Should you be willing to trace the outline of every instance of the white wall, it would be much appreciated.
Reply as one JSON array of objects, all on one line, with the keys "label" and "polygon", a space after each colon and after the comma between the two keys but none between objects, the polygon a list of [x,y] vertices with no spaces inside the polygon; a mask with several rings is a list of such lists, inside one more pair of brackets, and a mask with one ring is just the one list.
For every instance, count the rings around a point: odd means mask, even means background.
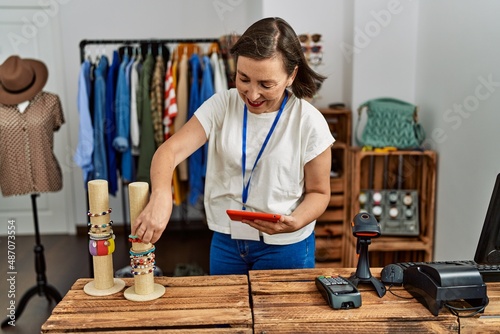
[{"label": "white wall", "polygon": [[355,108],[367,100],[379,97],[394,97],[410,102],[414,102],[415,82],[416,38],[418,10],[418,3],[410,0],[395,1],[379,0],[355,0],[354,15],[353,38],[352,42],[346,40],[343,49],[346,57],[352,54],[353,80],[352,104]]},{"label": "white wall", "polygon": [[[500,104],[500,69],[497,64],[500,57],[500,23],[495,14],[499,12],[500,1],[483,1],[479,4],[470,0],[409,1],[387,0],[356,0],[354,10],[354,45],[362,45],[353,56],[353,92],[352,105],[357,106],[364,101],[374,97],[387,96],[397,97],[420,105],[419,117],[427,133],[426,146],[438,152],[438,173],[435,248],[435,260],[473,259],[496,175],[500,172],[500,157],[496,143],[499,138],[497,127],[500,122],[500,115],[496,110]],[[385,21],[379,18],[381,11],[390,12],[390,7],[395,14]]]},{"label": "white wall", "polygon": [[350,59],[344,57],[339,46],[345,40],[350,38],[352,27],[352,1],[338,0],[315,0],[311,1],[295,0],[268,0],[263,2],[262,17],[276,16],[285,19],[294,29],[297,34],[313,34],[318,33],[322,35],[323,60],[321,64],[314,69],[323,75],[327,76],[317,96],[314,100],[314,104],[319,107],[324,107],[334,102],[342,102],[350,105],[351,97],[351,70]]},{"label": "white wall", "polygon": [[[500,1],[486,0],[479,2],[467,0],[441,0],[437,1],[421,1],[418,28],[418,54],[416,68],[416,100],[422,107],[422,120],[429,136],[429,142],[439,154],[437,208],[435,253],[437,259],[461,259],[473,257],[495,180],[496,176],[500,171],[499,131],[500,115],[498,111],[500,104],[500,23],[498,19]],[[492,85],[485,85],[483,81],[492,81]]]}]

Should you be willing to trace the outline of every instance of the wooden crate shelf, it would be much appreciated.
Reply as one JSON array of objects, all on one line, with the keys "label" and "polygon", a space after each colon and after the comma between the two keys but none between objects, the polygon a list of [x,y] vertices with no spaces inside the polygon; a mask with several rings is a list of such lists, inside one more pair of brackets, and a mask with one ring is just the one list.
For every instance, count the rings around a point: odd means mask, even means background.
[{"label": "wooden crate shelf", "polygon": [[351,212],[348,208],[350,203],[348,182],[349,180],[349,150],[351,143],[351,110],[347,109],[330,109],[320,109],[326,120],[334,137],[336,140],[332,148],[332,176],[330,180],[331,194],[329,205],[325,212],[318,218],[315,231],[316,239],[316,265],[319,267],[341,267],[343,264],[345,237],[344,239],[344,226],[347,216]]},{"label": "wooden crate shelf", "polygon": [[[359,148],[351,147],[351,193],[350,214],[352,218],[360,211],[359,196],[361,190],[366,189],[380,190],[385,189],[395,189],[402,184],[404,189],[416,189],[419,196],[418,200],[419,222],[420,231],[418,236],[407,237],[403,236],[382,236],[373,240],[369,248],[370,265],[382,267],[389,263],[411,261],[432,261],[434,245],[433,246],[434,233],[437,155],[434,151],[403,151],[383,152],[363,151]],[[345,266],[357,266],[356,247],[357,239],[351,234],[351,226],[346,225],[346,241]],[[370,174],[370,166],[374,168]]]}]

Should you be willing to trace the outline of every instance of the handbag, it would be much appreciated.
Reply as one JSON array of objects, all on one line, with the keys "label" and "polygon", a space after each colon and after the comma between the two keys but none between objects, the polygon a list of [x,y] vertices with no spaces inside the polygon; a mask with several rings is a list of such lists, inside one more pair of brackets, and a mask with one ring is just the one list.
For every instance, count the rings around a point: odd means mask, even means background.
[{"label": "handbag", "polygon": [[[407,102],[392,98],[380,98],[370,100],[362,104],[358,109],[358,115],[355,138],[358,146],[370,146],[375,148],[386,147],[394,147],[400,149],[408,149],[419,148],[425,138],[425,133],[422,127],[418,122],[418,107]],[[360,139],[359,135],[359,126],[363,110],[367,109],[367,120]]]}]

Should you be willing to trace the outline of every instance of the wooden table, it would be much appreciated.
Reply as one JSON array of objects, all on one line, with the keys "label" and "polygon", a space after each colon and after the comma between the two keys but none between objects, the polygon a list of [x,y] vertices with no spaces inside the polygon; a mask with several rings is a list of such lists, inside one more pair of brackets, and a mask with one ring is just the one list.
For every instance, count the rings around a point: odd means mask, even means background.
[{"label": "wooden table", "polygon": [[[458,318],[450,313],[446,308],[442,308],[438,316],[433,316],[429,310],[415,299],[400,298],[388,292],[380,299],[370,284],[361,284],[362,307],[356,309],[334,310],[329,307],[315,286],[314,278],[319,275],[341,275],[348,278],[355,268],[318,268],[316,269],[251,271],[249,277],[240,275],[218,276],[156,277],[155,282],[166,286],[166,292],[161,298],[146,302],[127,301],[123,296],[123,291],[110,296],[96,297],[86,295],[82,289],[91,279],[79,279],[53,311],[52,315],[42,327],[42,333],[164,333],[306,333],[438,333],[500,333],[500,283],[487,283],[490,302],[484,313],[470,318]],[[403,287],[394,287],[390,290],[399,296],[410,298],[410,294]],[[371,273],[378,278],[381,268],[372,268]],[[133,279],[124,279],[128,287],[134,283]]]},{"label": "wooden table", "polygon": [[[348,278],[356,269],[324,268],[319,269],[252,271],[249,276],[252,296],[255,333],[331,333],[335,332],[348,333],[476,333],[480,330],[485,333],[500,333],[500,283],[487,283],[490,302],[483,314],[468,318],[457,318],[444,307],[436,317],[424,306],[415,299],[403,299],[388,292],[380,299],[371,284],[359,284],[363,305],[358,309],[334,310],[329,307],[315,286],[314,278],[319,275],[341,275]],[[394,287],[390,290],[402,297],[411,298],[410,294],[402,287]],[[372,276],[379,277],[381,268],[371,269]]]},{"label": "wooden table", "polygon": [[[248,277],[244,275],[220,276],[156,277],[154,282],[166,286],[166,292],[161,298],[146,302],[136,302],[125,299],[122,291],[109,296],[97,297],[86,295],[82,288],[92,279],[79,279],[59,304],[55,307],[51,316],[42,326],[42,333],[174,333],[252,333],[252,314],[250,306],[248,288]],[[134,284],[134,280],[130,278],[124,278],[127,287]]]}]

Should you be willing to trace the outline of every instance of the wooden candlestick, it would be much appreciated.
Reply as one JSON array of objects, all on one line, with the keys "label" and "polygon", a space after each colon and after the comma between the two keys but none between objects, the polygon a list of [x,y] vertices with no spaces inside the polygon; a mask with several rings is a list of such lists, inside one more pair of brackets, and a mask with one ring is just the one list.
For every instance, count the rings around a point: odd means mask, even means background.
[{"label": "wooden candlestick", "polygon": [[[147,301],[156,299],[162,296],[165,291],[165,287],[159,284],[154,283],[154,265],[150,265],[150,267],[143,269],[140,268],[136,271],[141,274],[134,275],[134,285],[124,291],[124,295],[126,299],[134,301]],[[146,206],[149,200],[149,185],[145,182],[136,182],[129,184],[129,199],[131,227],[133,228],[135,220]],[[154,247],[152,243],[132,242],[131,254],[138,253],[150,254],[150,261],[154,261]]]},{"label": "wooden candlestick", "polygon": [[[89,240],[89,251],[92,247],[96,253],[99,246],[99,254],[102,250],[101,245],[106,242],[106,246],[113,242],[113,247],[108,247],[106,255],[93,255],[94,280],[85,285],[84,290],[87,294],[94,296],[100,296],[109,295],[121,291],[125,285],[124,280],[113,278],[113,266],[112,253],[114,250],[114,239],[108,240]],[[106,180],[93,180],[88,182],[89,209],[91,226],[90,230],[95,232],[90,234],[95,236],[113,234],[110,217],[111,212],[109,208],[108,184]],[[101,243],[98,247],[96,243]],[[98,226],[96,229],[92,226]]]}]

